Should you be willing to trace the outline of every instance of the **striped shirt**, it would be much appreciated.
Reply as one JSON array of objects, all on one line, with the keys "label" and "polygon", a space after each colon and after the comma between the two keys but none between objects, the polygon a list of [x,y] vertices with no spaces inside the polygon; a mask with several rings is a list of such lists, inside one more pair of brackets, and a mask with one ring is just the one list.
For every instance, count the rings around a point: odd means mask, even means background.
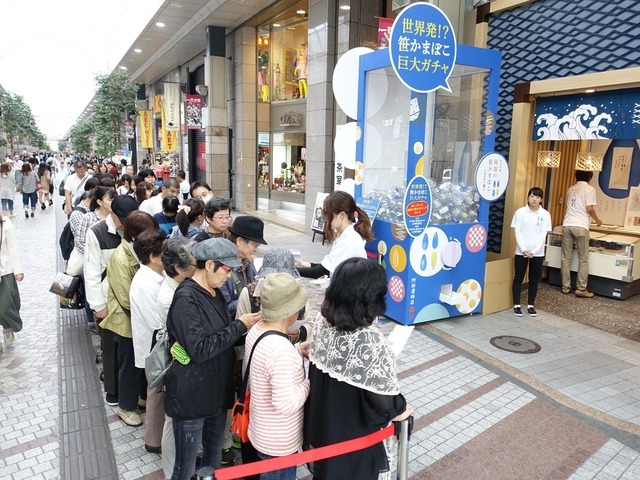
[{"label": "striped shirt", "polygon": [[[262,339],[256,348],[251,363],[249,382],[249,389],[251,393],[250,408],[249,437],[254,447],[261,453],[272,456],[285,456],[296,452],[301,448],[303,439],[303,410],[310,386],[304,370],[301,356],[288,339],[278,335],[271,335]],[[245,362],[257,338],[268,330],[264,328],[266,322],[261,321],[252,328],[247,335],[245,346]]]}]

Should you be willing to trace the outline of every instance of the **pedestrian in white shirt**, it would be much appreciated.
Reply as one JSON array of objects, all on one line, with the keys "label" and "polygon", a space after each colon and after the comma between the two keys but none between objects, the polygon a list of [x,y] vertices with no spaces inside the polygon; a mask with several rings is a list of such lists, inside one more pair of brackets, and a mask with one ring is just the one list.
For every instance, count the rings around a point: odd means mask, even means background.
[{"label": "pedestrian in white shirt", "polygon": [[189,197],[190,189],[190,185],[186,178],[186,174],[184,170],[179,170],[176,175],[176,179],[178,180],[180,186],[181,200],[185,200]]},{"label": "pedestrian in white shirt", "polygon": [[566,210],[562,230],[561,268],[562,284],[562,294],[571,293],[570,263],[572,259],[574,243],[578,254],[578,268],[575,293],[576,297],[590,298],[595,295],[587,290],[589,267],[589,246],[590,236],[589,232],[590,216],[599,227],[602,223],[595,210],[596,202],[596,193],[594,188],[587,183],[593,178],[593,172],[577,170],[575,173],[576,183],[568,189],[565,200]]},{"label": "pedestrian in white shirt", "polygon": [[160,193],[145,200],[141,203],[139,209],[150,214],[151,216],[162,212],[162,202],[164,198],[171,196],[178,196],[180,191],[180,185],[176,179],[172,177],[164,180]]},{"label": "pedestrian in white shirt", "polygon": [[[162,328],[162,324],[158,316],[158,297],[164,278],[162,274],[163,266],[161,257],[164,244],[166,240],[166,234],[157,228],[144,231],[136,237],[133,246],[135,252],[140,262],[140,268],[136,273],[131,283],[129,295],[131,312],[131,324],[134,352],[135,368],[145,369],[145,360],[151,350],[154,340],[154,334]],[[164,394],[161,388],[147,388],[145,434],[145,449],[150,453],[160,453],[164,418]]]},{"label": "pedestrian in white shirt", "polygon": [[517,210],[514,215],[511,226],[515,230],[516,248],[514,260],[514,277],[512,287],[514,314],[519,317],[523,316],[520,302],[521,288],[525,273],[528,266],[528,296],[527,313],[533,317],[538,316],[534,304],[542,271],[542,267],[545,253],[544,249],[547,233],[552,229],[550,213],[541,206],[544,191],[538,187],[533,187],[529,191],[527,196],[528,200],[527,205]]},{"label": "pedestrian in white shirt", "polygon": [[66,178],[64,186],[65,198],[65,211],[69,216],[71,213],[76,199],[80,197],[84,191],[85,182],[92,176],[87,171],[87,167],[84,161],[77,160],[74,165],[74,173],[70,175]]}]

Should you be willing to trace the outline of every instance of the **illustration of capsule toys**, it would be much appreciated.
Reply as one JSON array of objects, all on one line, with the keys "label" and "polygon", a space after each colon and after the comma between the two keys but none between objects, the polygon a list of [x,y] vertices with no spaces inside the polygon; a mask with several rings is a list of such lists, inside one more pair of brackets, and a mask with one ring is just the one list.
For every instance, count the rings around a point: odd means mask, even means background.
[{"label": "illustration of capsule toys", "polygon": [[[375,240],[367,244],[368,255],[386,268],[388,284],[386,316],[406,325],[480,312],[484,283],[490,202],[502,196],[510,179],[505,158],[493,152],[501,56],[499,52],[456,44],[451,23],[441,10],[431,4],[415,3],[405,8],[394,22],[388,48],[372,51],[347,52],[344,56],[358,71],[357,113],[355,122],[338,128],[336,136],[336,167],[355,174],[341,176],[342,184],[335,187],[352,191],[358,203],[368,205],[367,213],[374,218]],[[353,159],[349,155],[343,137],[354,138]],[[345,67],[340,58],[334,77],[353,67]],[[336,92],[337,103],[344,109],[339,96]]]}]

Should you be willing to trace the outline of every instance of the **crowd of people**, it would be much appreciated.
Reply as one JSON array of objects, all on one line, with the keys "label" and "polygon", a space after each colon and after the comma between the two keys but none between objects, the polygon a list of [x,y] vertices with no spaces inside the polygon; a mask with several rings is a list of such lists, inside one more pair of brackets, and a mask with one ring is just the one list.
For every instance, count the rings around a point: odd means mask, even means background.
[{"label": "crowd of people", "polygon": [[[190,479],[200,464],[218,468],[236,461],[230,411],[241,385],[245,348],[254,351],[249,381],[252,397],[249,439],[241,448],[243,463],[293,454],[303,448],[316,448],[375,431],[392,421],[407,417],[412,411],[399,391],[394,358],[373,321],[385,311],[386,278],[381,266],[366,259],[364,243],[372,237],[370,220],[347,193],[334,191],[324,202],[326,236],[334,242],[332,250],[320,264],[295,263],[291,250],[276,248],[266,249],[260,269],[253,264],[260,248],[267,248],[262,219],[249,215],[231,216],[231,200],[215,196],[204,181],[185,185],[185,173],[159,182],[149,168],[135,173],[74,160],[61,188],[73,244],[64,273],[82,278],[88,330],[100,336],[100,353],[105,400],[128,427],[144,428],[145,450],[161,455],[165,478]],[[350,455],[355,465],[336,457],[313,464],[316,479],[375,478],[389,468],[382,444]],[[145,374],[145,361],[159,337],[167,334],[173,360],[161,387],[149,388]],[[331,278],[318,318],[312,316],[301,276]],[[16,282],[23,279],[19,263],[2,269],[1,300],[19,312]],[[15,247],[10,220],[1,221],[0,257]],[[6,335],[23,327],[19,317],[0,315]],[[264,479],[295,479],[295,467],[261,474]],[[378,352],[371,363],[353,362],[362,347]],[[52,180],[65,160],[52,160]],[[344,364],[341,368],[332,360],[339,351]],[[344,351],[344,343],[356,345],[354,351]],[[353,415],[346,419],[345,401]]]}]

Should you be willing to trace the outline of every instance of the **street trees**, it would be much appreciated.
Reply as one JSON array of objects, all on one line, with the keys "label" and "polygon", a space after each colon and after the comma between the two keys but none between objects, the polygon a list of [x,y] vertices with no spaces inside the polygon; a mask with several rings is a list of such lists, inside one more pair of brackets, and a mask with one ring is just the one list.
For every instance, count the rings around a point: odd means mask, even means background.
[{"label": "street trees", "polygon": [[0,131],[4,131],[6,135],[9,148],[13,153],[19,152],[21,146],[28,147],[35,147],[41,150],[48,149],[46,138],[36,125],[35,120],[30,107],[25,102],[22,96],[14,94],[4,91],[0,91],[0,111],[2,114],[0,117]]},{"label": "street trees", "polygon": [[124,122],[128,117],[128,112],[135,109],[135,100],[138,87],[131,81],[129,76],[125,71],[117,70],[108,75],[96,75],[96,82],[98,86],[95,96],[96,101],[93,107],[93,114],[91,122],[95,136],[96,153],[105,157],[112,157],[118,149],[125,147],[127,143],[124,127]]}]

